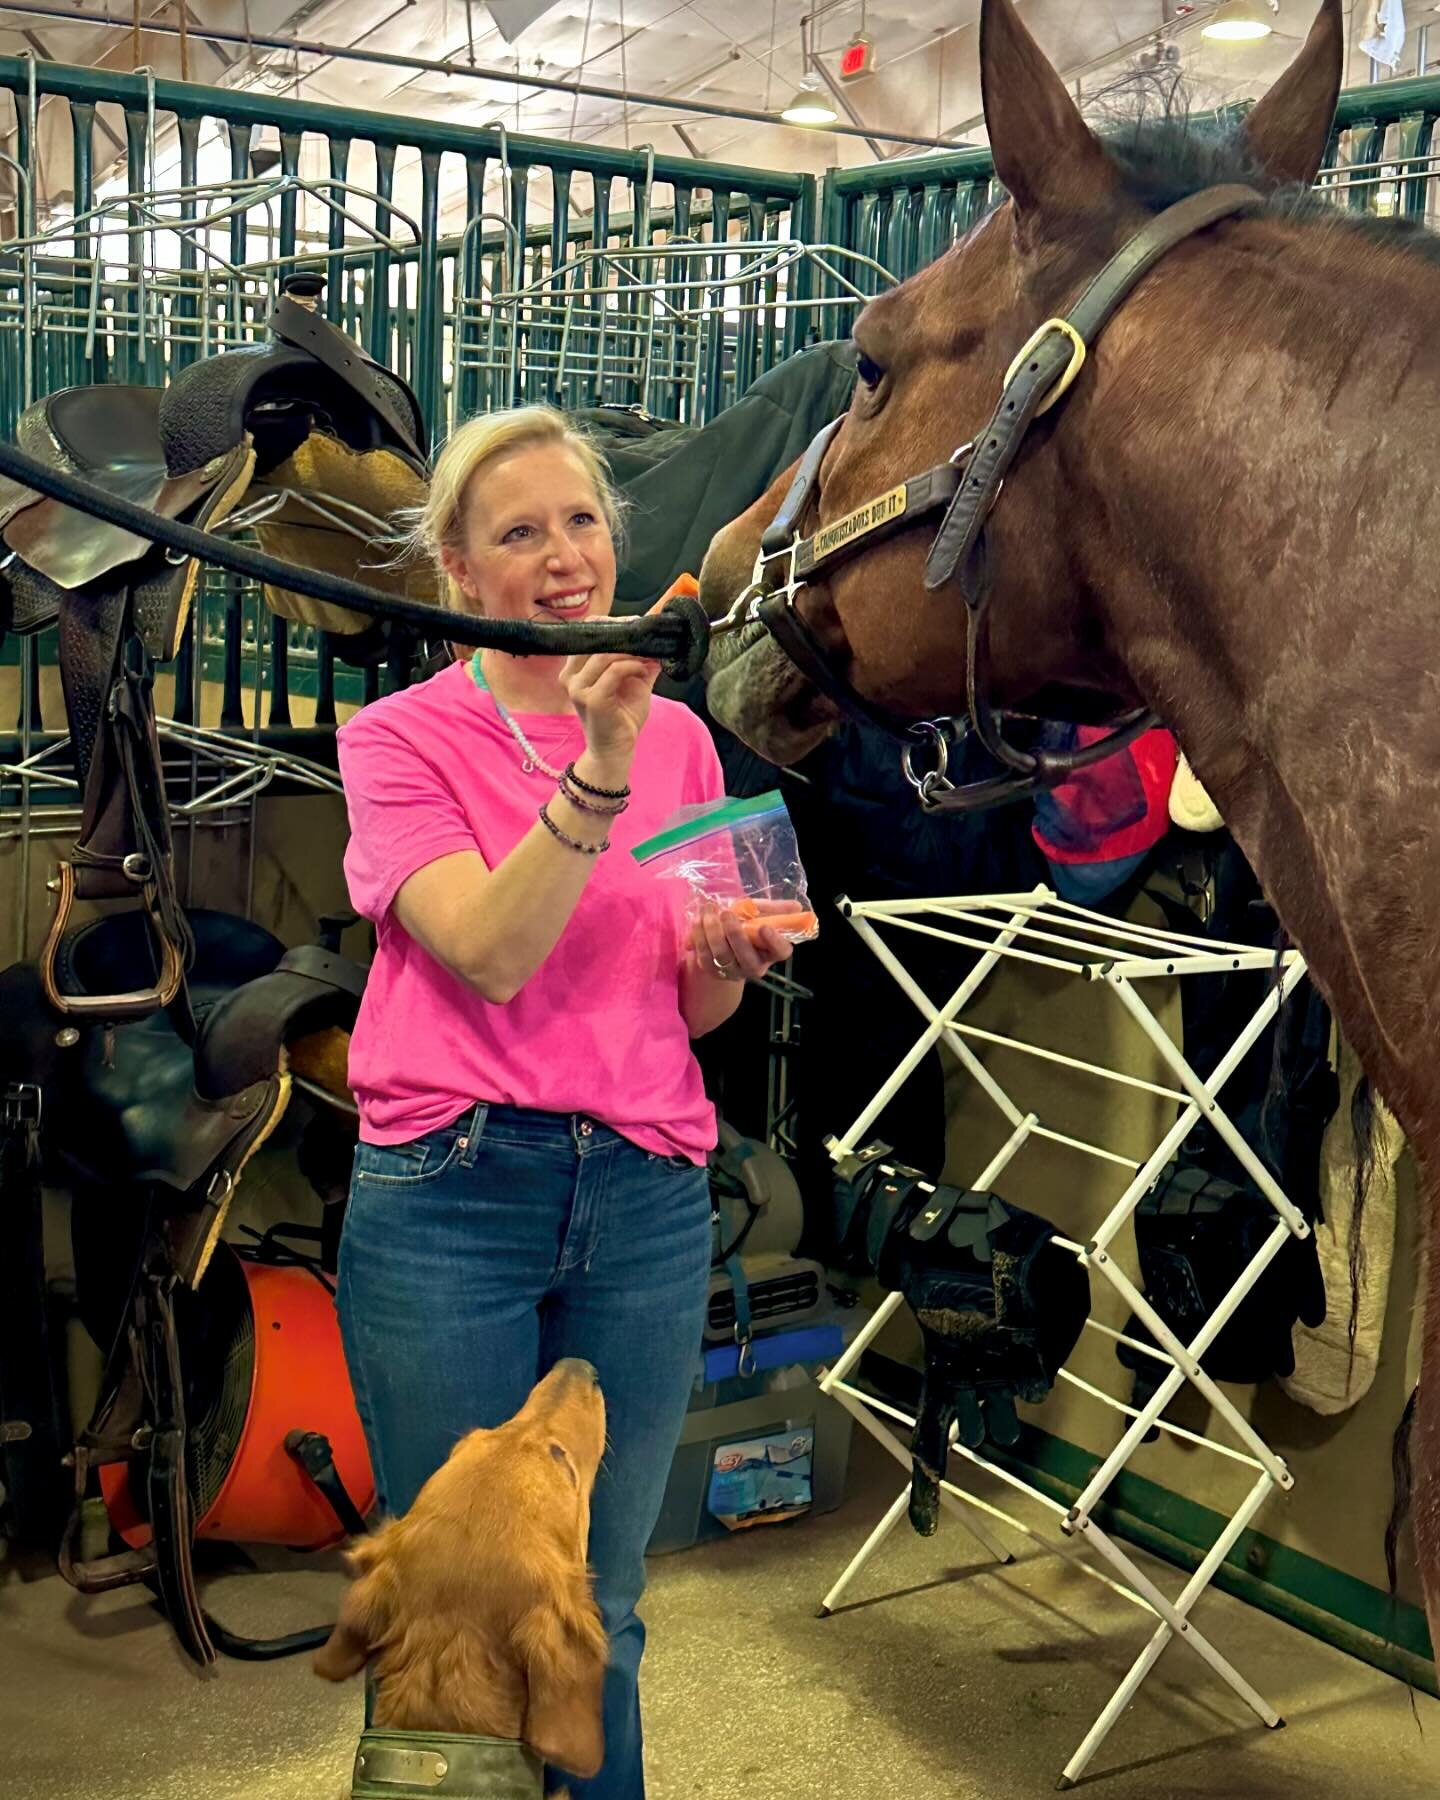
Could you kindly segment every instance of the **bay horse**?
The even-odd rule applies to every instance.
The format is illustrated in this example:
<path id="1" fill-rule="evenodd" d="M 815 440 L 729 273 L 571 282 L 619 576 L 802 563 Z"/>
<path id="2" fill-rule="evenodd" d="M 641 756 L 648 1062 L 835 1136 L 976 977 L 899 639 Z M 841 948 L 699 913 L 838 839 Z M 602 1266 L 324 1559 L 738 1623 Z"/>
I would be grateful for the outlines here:
<path id="1" fill-rule="evenodd" d="M 1312 195 L 1336 111 L 1345 48 L 1341 0 L 1325 0 L 1296 61 L 1228 136 L 1159 123 L 1097 138 L 1007 0 L 983 0 L 980 45 L 983 101 L 996 175 L 1009 198 L 936 262 L 868 305 L 854 325 L 860 372 L 848 412 L 785 498 L 790 472 L 714 542 L 704 568 L 701 598 L 712 615 L 762 572 L 755 553 L 768 526 L 813 532 L 779 592 L 711 646 L 707 697 L 714 716 L 765 758 L 793 764 L 849 710 L 910 720 L 963 709 L 995 728 L 987 701 L 1051 718 L 1127 717 L 1123 735 L 1152 713 L 1173 730 L 1417 1157 L 1429 1255 L 1428 1312 L 1414 1430 L 1416 1539 L 1433 1640 L 1440 1646 L 1440 520 L 1416 486 L 1415 453 L 1440 427 L 1440 240 L 1420 229 L 1343 212 Z M 1050 320 L 1084 315 L 1101 272 L 1115 302 L 1082 344 Z"/>

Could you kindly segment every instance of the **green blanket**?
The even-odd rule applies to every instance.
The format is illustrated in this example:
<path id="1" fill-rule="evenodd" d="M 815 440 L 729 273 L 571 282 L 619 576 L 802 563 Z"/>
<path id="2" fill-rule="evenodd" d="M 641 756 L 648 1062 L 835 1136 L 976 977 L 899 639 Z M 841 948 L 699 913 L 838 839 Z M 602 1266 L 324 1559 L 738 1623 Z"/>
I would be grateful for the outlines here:
<path id="1" fill-rule="evenodd" d="M 622 408 L 594 408 L 573 415 L 593 435 L 628 503 L 615 610 L 630 613 L 647 609 L 681 572 L 697 575 L 711 538 L 764 493 L 776 476 L 801 455 L 816 431 L 847 409 L 854 383 L 855 352 L 848 342 L 825 343 L 797 353 L 761 377 L 737 403 L 701 429 L 662 421 Z"/>

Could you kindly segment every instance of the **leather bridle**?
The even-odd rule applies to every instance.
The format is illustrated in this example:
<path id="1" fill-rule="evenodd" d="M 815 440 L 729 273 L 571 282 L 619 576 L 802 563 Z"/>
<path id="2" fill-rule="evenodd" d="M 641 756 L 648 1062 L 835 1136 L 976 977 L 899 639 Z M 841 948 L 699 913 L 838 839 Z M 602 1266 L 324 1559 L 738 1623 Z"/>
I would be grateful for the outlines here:
<path id="1" fill-rule="evenodd" d="M 1054 786 L 1118 752 L 1159 721 L 1143 707 L 1115 719 L 1103 739 L 1072 751 L 1024 750 L 1006 740 L 1000 713 L 990 707 L 979 669 L 992 588 L 984 527 L 1032 423 L 1061 399 L 1076 381 L 1093 340 L 1146 273 L 1176 245 L 1222 220 L 1259 209 L 1263 195 L 1246 186 L 1226 185 L 1202 190 L 1153 217 L 1096 275 L 1069 311 L 1042 324 L 1011 363 L 992 419 L 981 436 L 960 446 L 947 461 L 907 480 L 848 514 L 803 536 L 801 528 L 817 498 L 822 465 L 845 418 L 828 423 L 811 441 L 776 517 L 763 535 L 751 582 L 715 631 L 761 624 L 804 677 L 848 716 L 877 727 L 902 744 L 904 770 L 927 812 L 970 812 L 1013 801 Z M 916 722 L 862 696 L 833 660 L 797 607 L 807 586 L 934 513 L 944 512 L 927 556 L 925 586 L 932 593 L 957 580 L 967 609 L 967 712 Z M 955 785 L 946 777 L 949 747 L 972 733 L 1004 773 L 982 781 Z M 936 766 L 918 774 L 914 755 L 927 742 Z"/>

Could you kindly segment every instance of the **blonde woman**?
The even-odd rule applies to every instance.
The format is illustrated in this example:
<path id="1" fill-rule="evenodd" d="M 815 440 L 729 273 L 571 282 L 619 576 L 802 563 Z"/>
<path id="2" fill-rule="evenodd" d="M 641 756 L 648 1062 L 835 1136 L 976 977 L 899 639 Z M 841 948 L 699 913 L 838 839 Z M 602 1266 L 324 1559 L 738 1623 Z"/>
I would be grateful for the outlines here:
<path id="1" fill-rule="evenodd" d="M 384 1507 L 402 1512 L 463 1432 L 509 1419 L 553 1362 L 575 1356 L 594 1364 L 607 1402 L 611 1451 L 594 1499 L 589 1552 L 613 1653 L 605 1693 L 606 1760 L 598 1778 L 570 1783 L 575 1800 L 640 1800 L 644 1787 L 637 1676 L 645 1635 L 635 1610 L 644 1585 L 643 1553 L 658 1513 L 700 1347 L 711 1244 L 706 1161 L 717 1127 L 690 1042 L 730 1017 L 744 988 L 791 949 L 772 931 L 752 942 L 733 915 L 711 914 L 686 934 L 672 896 L 627 854 L 678 807 L 723 795 L 719 762 L 705 728 L 684 706 L 652 695 L 659 664 L 621 654 L 523 659 L 485 651 L 366 708 L 339 731 L 339 754 L 352 831 L 344 865 L 354 906 L 377 925 L 377 951 L 349 1054 L 362 1125 L 340 1258 L 339 1305 L 345 1349 Z M 444 446 L 417 537 L 446 573 L 451 605 L 499 619 L 578 619 L 608 615 L 614 594 L 616 501 L 596 452 L 556 411 L 529 407 L 469 421 Z"/>

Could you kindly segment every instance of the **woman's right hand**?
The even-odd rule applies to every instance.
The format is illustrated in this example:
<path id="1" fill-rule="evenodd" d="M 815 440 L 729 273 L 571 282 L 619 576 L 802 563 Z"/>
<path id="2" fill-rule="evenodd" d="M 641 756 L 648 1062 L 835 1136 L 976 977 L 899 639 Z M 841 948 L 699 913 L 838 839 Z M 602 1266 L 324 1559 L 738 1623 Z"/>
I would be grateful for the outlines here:
<path id="1" fill-rule="evenodd" d="M 660 662 L 617 653 L 599 653 L 568 658 L 561 672 L 561 682 L 577 711 L 591 756 L 612 773 L 624 772 L 616 785 L 624 785 L 639 735 L 649 715 L 654 684 L 661 671 Z"/>

